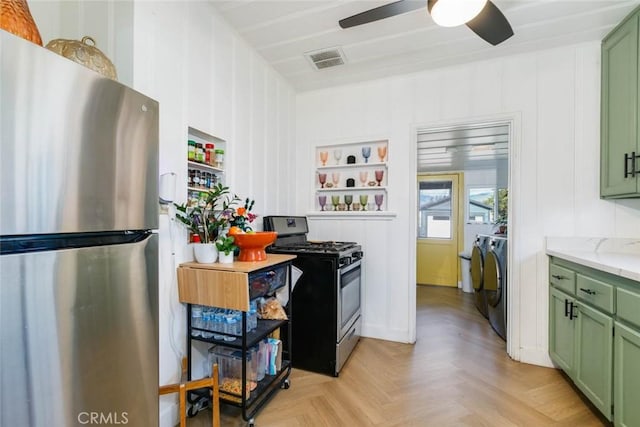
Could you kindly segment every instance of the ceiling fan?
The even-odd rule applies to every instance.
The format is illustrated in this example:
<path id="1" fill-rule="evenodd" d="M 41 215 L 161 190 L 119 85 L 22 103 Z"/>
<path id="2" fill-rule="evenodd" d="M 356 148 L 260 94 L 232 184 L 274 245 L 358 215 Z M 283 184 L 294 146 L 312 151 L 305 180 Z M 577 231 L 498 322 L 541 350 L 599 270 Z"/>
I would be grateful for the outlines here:
<path id="1" fill-rule="evenodd" d="M 465 24 L 480 37 L 492 45 L 496 45 L 506 40 L 514 34 L 510 24 L 501 11 L 489 0 L 427 0 L 427 8 L 433 19 L 438 25 L 449 27 Z M 408 0 L 400 0 L 362 12 L 339 21 L 339 26 L 345 29 L 401 14 L 424 7 L 424 1 Z"/>

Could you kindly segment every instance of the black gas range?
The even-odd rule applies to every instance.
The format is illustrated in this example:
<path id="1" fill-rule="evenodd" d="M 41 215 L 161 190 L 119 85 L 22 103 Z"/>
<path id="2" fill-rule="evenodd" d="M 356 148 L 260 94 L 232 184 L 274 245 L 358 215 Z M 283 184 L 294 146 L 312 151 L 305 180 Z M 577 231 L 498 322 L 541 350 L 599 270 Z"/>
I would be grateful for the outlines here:
<path id="1" fill-rule="evenodd" d="M 279 216 L 267 216 L 263 218 L 265 231 L 277 231 L 278 235 L 276 242 L 266 249 L 271 253 L 294 254 L 298 257 L 292 263 L 302 272 L 292 291 L 291 306 L 292 353 L 291 358 L 293 367 L 337 376 L 357 343 L 361 334 L 361 266 L 363 253 L 360 245 L 354 242 L 326 241 L 307 241 L 308 226 L 307 217 Z"/>

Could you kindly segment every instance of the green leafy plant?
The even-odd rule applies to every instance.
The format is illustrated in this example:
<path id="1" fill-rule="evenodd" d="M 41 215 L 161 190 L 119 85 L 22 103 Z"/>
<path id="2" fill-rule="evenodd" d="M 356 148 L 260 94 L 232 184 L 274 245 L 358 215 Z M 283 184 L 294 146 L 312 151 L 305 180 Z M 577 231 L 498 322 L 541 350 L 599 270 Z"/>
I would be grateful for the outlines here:
<path id="1" fill-rule="evenodd" d="M 176 218 L 188 228 L 194 235 L 198 235 L 201 243 L 215 243 L 220 233 L 229 222 L 230 213 L 235 205 L 241 201 L 236 195 L 231 195 L 228 187 L 218 184 L 203 197 L 197 206 L 190 207 L 185 204 L 180 205 L 173 203 L 177 210 Z"/>
<path id="2" fill-rule="evenodd" d="M 234 252 L 237 247 L 234 243 L 235 240 L 233 236 L 227 236 L 223 238 L 222 238 L 217 241 L 216 242 L 216 246 L 219 252 L 224 252 L 225 255 L 229 255 L 229 253 Z"/>

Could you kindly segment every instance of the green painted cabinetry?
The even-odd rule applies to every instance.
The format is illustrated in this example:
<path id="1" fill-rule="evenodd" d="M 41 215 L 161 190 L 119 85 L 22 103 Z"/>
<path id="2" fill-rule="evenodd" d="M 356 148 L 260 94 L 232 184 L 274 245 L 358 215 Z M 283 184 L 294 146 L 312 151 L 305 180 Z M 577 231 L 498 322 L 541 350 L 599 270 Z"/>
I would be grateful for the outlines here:
<path id="1" fill-rule="evenodd" d="M 640 136 L 638 127 L 640 122 L 639 66 L 640 60 L 639 47 L 640 7 L 631 14 L 602 41 L 601 122 L 601 167 L 600 192 L 602 198 L 627 198 L 640 197 Z"/>
<path id="2" fill-rule="evenodd" d="M 617 426 L 640 426 L 640 336 L 640 283 L 574 263 L 555 257 L 551 257 L 549 276 L 550 289 L 549 300 L 549 354 L 554 363 L 565 372 L 583 393 L 603 415 Z"/>
<path id="3" fill-rule="evenodd" d="M 574 382 L 596 407 L 605 415 L 607 419 L 611 420 L 612 381 L 613 329 L 613 320 L 609 315 L 596 310 L 578 301 L 577 305 L 576 332 L 576 351 Z"/>
<path id="4" fill-rule="evenodd" d="M 628 327 L 623 324 L 616 322 L 614 378 L 614 406 L 615 410 L 614 425 L 628 427 L 640 426 L 640 329 L 635 329 Z"/>
<path id="5" fill-rule="evenodd" d="M 575 327 L 576 323 L 573 320 L 573 316 L 569 317 L 570 313 L 570 309 L 575 303 L 575 299 L 564 292 L 552 287 L 550 293 L 550 300 L 549 305 L 550 313 L 549 326 L 549 352 L 553 361 L 571 377 L 574 372 L 575 348 Z"/>

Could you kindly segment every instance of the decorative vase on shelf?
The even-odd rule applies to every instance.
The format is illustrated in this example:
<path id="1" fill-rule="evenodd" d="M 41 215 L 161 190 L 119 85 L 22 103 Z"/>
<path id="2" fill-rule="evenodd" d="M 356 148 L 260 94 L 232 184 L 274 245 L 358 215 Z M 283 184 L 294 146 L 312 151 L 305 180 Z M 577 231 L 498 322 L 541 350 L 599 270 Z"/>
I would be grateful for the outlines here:
<path id="1" fill-rule="evenodd" d="M 193 245 L 194 253 L 195 258 L 197 263 L 214 263 L 218 257 L 218 251 L 216 245 L 213 243 L 197 243 Z"/>
<path id="2" fill-rule="evenodd" d="M 15 35 L 42 46 L 42 40 L 39 31 L 31 14 L 26 0 L 2 0 L 0 3 L 0 28 L 1 28 Z"/>
<path id="3" fill-rule="evenodd" d="M 223 264 L 229 264 L 234 262 L 234 253 L 235 252 L 231 251 L 227 254 L 224 253 L 226 252 L 219 252 L 218 261 Z"/>

